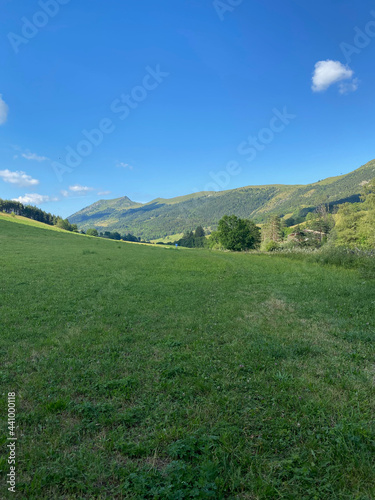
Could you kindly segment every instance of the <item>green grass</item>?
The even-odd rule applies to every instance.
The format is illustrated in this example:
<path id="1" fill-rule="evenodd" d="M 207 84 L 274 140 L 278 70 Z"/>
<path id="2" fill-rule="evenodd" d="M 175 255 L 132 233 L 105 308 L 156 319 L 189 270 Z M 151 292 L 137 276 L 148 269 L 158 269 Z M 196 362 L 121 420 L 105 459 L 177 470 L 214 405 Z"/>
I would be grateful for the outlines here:
<path id="1" fill-rule="evenodd" d="M 374 430 L 375 391 L 374 338 L 374 282 L 361 277 L 356 271 L 283 258 L 276 255 L 236 254 L 127 244 L 42 229 L 0 219 L 0 292 L 1 331 L 0 340 L 1 426 L 1 498 L 39 499 L 210 499 L 370 499 L 375 497 Z M 17 395 L 17 493 L 7 495 L 4 478 L 9 469 L 6 459 L 6 395 L 13 390 Z"/>
<path id="2" fill-rule="evenodd" d="M 155 240 L 151 240 L 152 243 L 156 243 L 161 242 L 167 244 L 165 243 L 169 243 L 174 242 L 179 240 L 183 237 L 184 233 L 177 233 L 177 234 L 166 236 L 168 237 L 156 239 Z"/>
<path id="3" fill-rule="evenodd" d="M 330 244 L 326 244 L 321 248 L 317 249 L 305 248 L 300 248 L 282 249 L 277 251 L 279 256 L 290 259 L 317 263 L 324 265 L 340 267 L 348 269 L 356 269 L 361 277 L 365 279 L 375 279 L 375 250 L 362 250 L 358 249 L 354 250 L 341 247 L 335 247 Z"/>

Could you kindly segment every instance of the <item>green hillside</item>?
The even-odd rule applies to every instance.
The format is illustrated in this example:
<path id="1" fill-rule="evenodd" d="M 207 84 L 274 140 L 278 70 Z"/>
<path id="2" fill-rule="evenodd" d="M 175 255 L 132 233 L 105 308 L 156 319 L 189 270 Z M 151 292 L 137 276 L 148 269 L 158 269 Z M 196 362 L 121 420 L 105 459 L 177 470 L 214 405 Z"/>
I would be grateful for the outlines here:
<path id="1" fill-rule="evenodd" d="M 53 231 L 66 233 L 66 231 L 58 227 L 53 225 L 49 225 L 32 219 L 17 215 L 0 212 L 0 221 L 2 221 L 19 224 L 26 225 L 42 229 Z M 79 236 L 83 236 L 80 233 Z M 77 234 L 79 233 L 74 233 Z"/>
<path id="2" fill-rule="evenodd" d="M 360 168 L 348 174 L 323 180 L 309 185 L 281 185 L 251 186 L 219 192 L 202 192 L 171 199 L 156 199 L 146 204 L 134 203 L 126 197 L 113 200 L 102 200 L 70 216 L 69 221 L 82 229 L 94 227 L 101 231 L 117 231 L 123 234 L 129 232 L 146 239 L 156 239 L 193 229 L 199 225 L 209 229 L 215 228 L 220 218 L 226 214 L 234 214 L 240 217 L 252 218 L 261 224 L 270 213 L 281 215 L 304 215 L 323 202 L 338 204 L 348 201 L 357 201 L 364 183 L 375 177 L 375 159 Z"/>
<path id="3" fill-rule="evenodd" d="M 271 255 L 230 253 L 164 248 L 93 238 L 40 226 L 16 218 L 0 217 L 0 288 L 1 292 L 0 385 L 2 401 L 0 469 L 3 475 L 1 498 L 30 499 L 190 499 L 284 498 L 289 499 L 375 499 L 374 426 L 374 283 L 353 271 Z M 6 420 L 7 395 L 14 392 L 16 409 L 16 493 L 7 492 L 4 481 L 9 470 L 7 445 L 10 428 Z"/>

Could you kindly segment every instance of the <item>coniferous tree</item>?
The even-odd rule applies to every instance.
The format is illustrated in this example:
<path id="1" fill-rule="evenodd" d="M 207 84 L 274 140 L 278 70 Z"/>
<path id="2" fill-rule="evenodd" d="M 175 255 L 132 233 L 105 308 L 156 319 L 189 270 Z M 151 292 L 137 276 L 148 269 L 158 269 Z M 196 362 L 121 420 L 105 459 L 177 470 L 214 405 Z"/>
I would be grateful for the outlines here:
<path id="1" fill-rule="evenodd" d="M 283 226 L 282 221 L 280 217 L 276 215 L 271 215 L 267 221 L 262 227 L 261 233 L 263 242 L 267 242 L 272 241 L 276 243 L 281 242 L 283 235 Z"/>
<path id="2" fill-rule="evenodd" d="M 205 236 L 205 232 L 202 226 L 198 226 L 195 231 L 195 238 L 200 238 Z"/>

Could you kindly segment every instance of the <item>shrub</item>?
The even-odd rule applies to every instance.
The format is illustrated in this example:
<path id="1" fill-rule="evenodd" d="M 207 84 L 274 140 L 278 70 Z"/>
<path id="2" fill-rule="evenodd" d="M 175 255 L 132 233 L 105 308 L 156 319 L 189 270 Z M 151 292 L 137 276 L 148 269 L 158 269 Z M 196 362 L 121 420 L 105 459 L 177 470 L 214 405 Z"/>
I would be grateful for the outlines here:
<path id="1" fill-rule="evenodd" d="M 271 240 L 263 242 L 261 249 L 261 250 L 267 252 L 271 252 L 279 249 L 279 244 L 276 242 L 272 240 Z"/>

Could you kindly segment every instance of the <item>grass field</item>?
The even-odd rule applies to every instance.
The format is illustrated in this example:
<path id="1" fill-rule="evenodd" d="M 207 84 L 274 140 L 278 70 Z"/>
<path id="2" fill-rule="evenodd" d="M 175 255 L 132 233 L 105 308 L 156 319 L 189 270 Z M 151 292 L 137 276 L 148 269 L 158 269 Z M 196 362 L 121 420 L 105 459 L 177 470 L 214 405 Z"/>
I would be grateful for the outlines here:
<path id="1" fill-rule="evenodd" d="M 375 383 L 374 333 L 375 281 L 362 278 L 356 271 L 291 260 L 273 255 L 223 253 L 127 244 L 49 230 L 2 218 L 0 222 L 0 302 L 1 464 L 1 498 L 34 499 L 211 499 L 330 499 L 367 500 L 375 498 Z M 16 468 L 16 494 L 7 493 L 7 393 L 16 392 L 17 423 Z"/>

